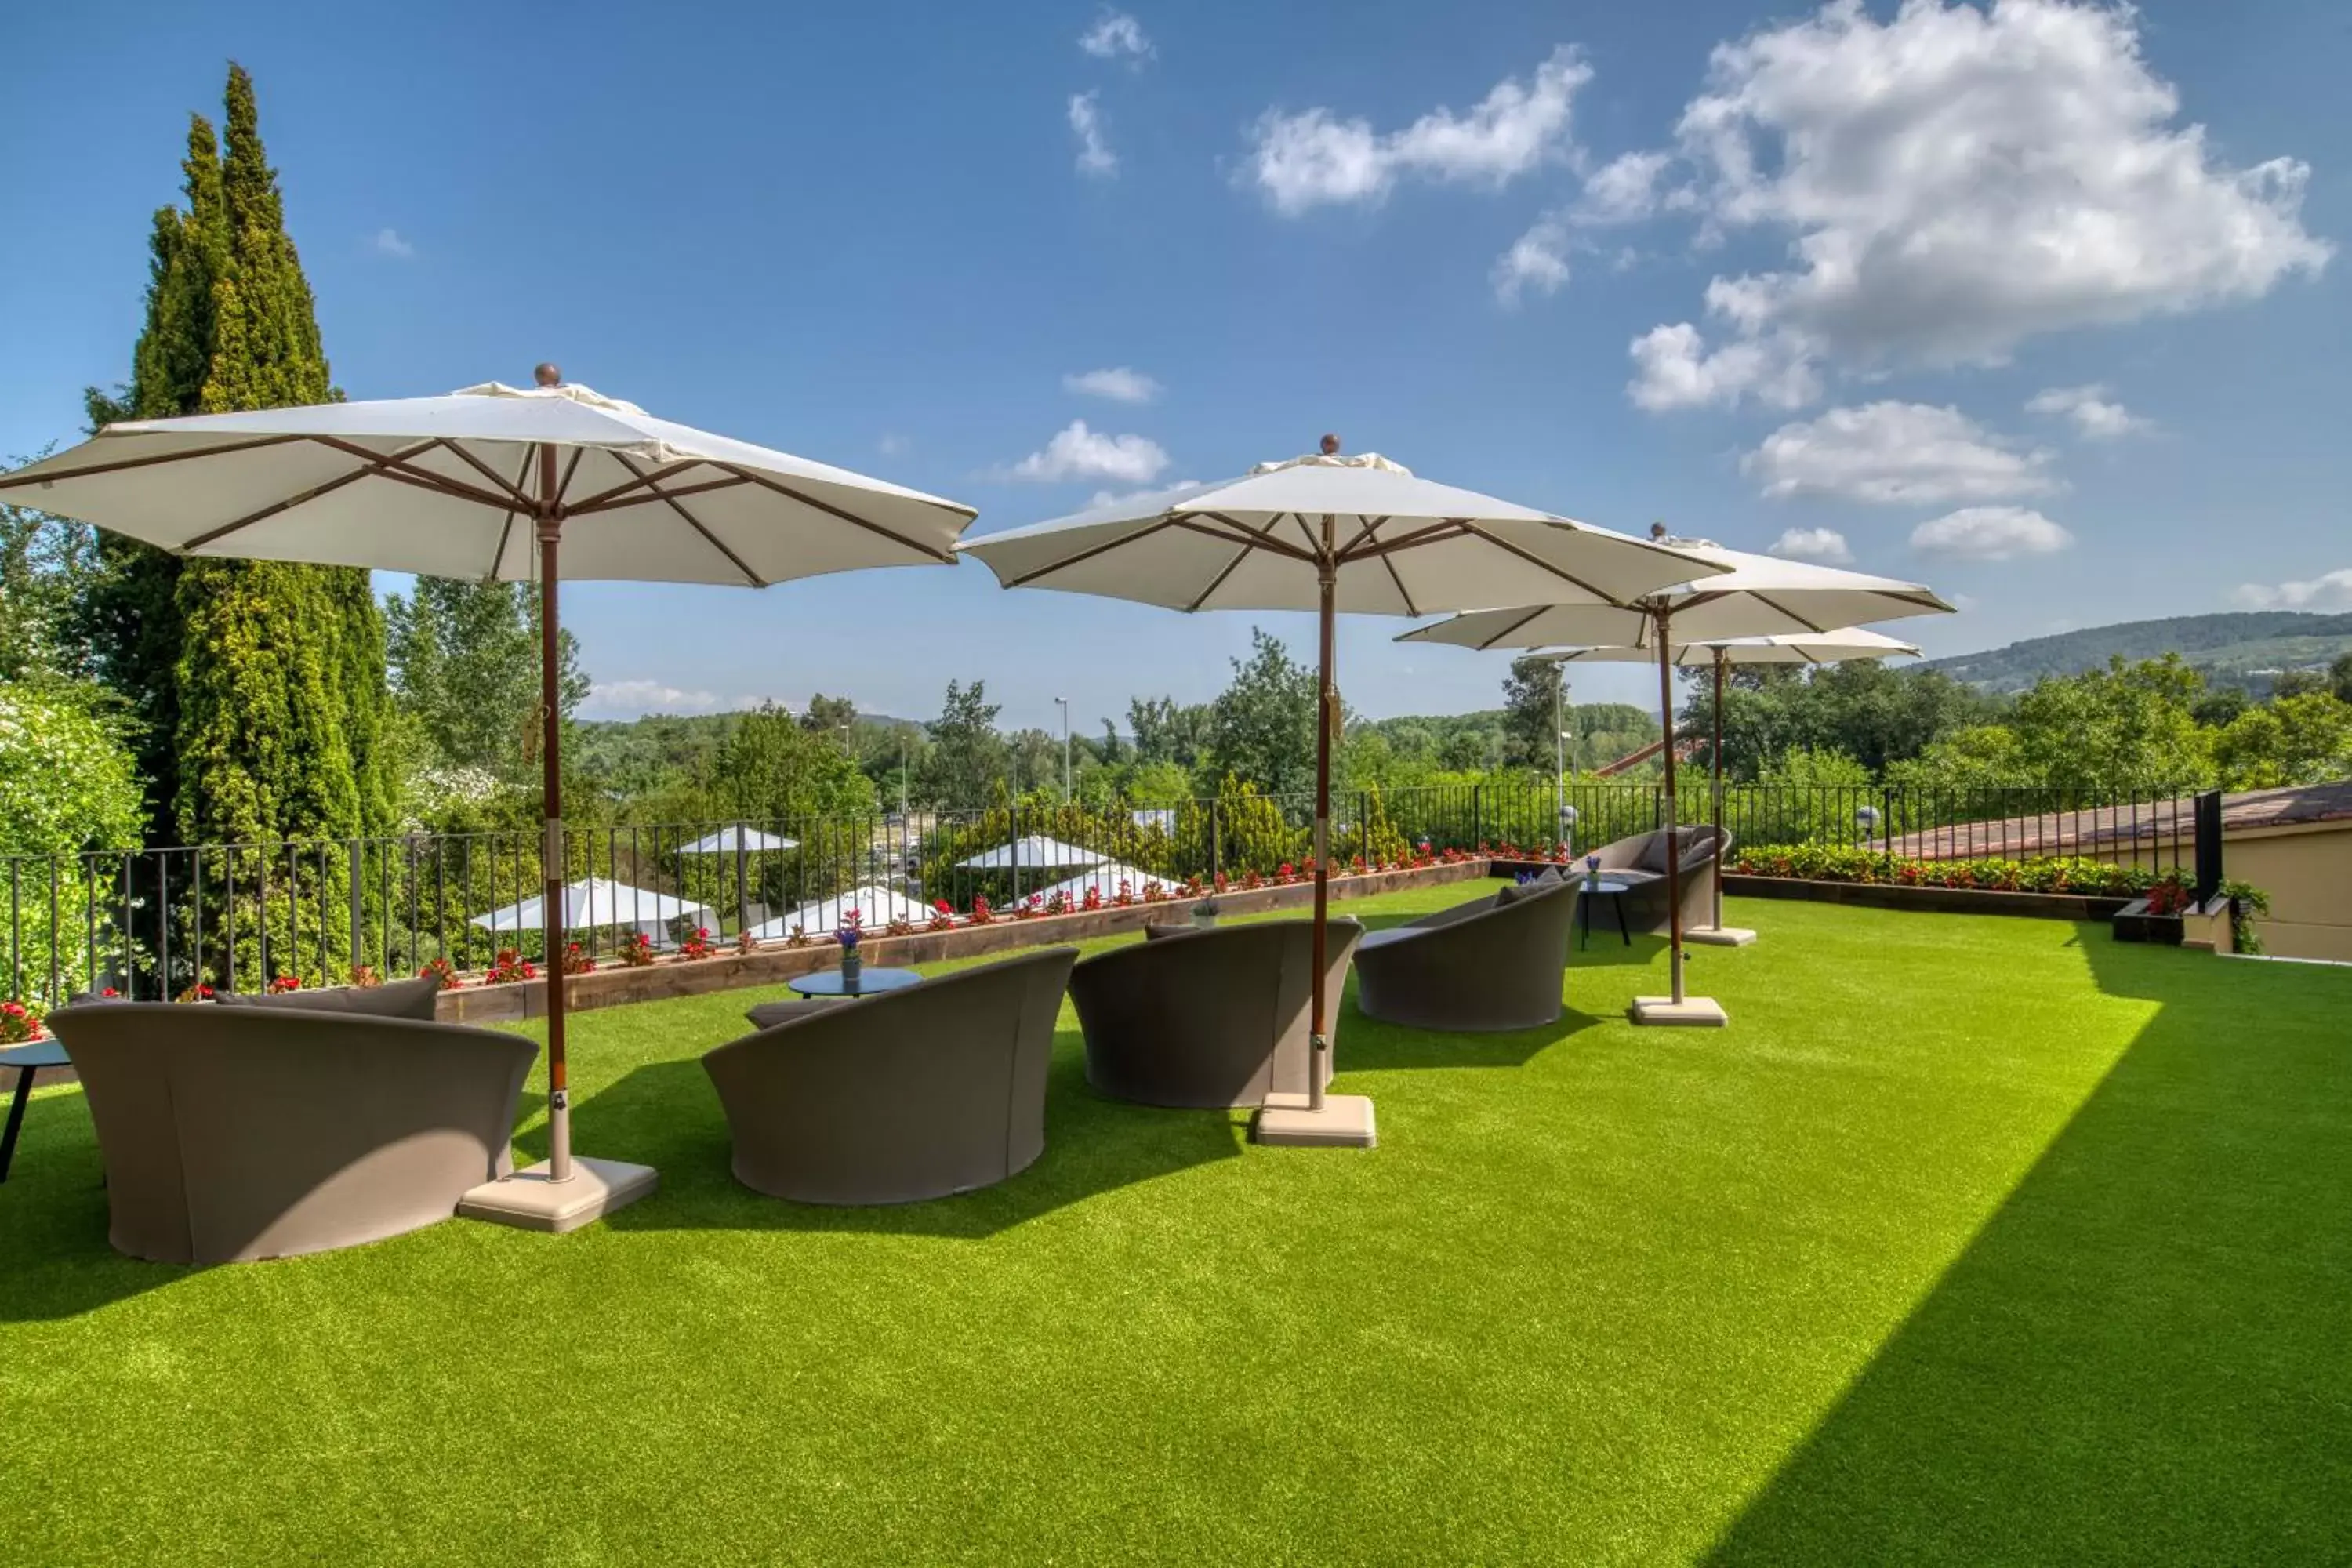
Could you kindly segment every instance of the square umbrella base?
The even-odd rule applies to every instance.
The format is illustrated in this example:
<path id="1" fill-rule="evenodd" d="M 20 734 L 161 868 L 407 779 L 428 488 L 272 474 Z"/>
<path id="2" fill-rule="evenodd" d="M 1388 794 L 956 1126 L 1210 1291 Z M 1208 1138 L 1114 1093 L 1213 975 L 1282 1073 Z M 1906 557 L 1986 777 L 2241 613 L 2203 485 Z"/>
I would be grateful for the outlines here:
<path id="1" fill-rule="evenodd" d="M 653 1166 L 574 1156 L 572 1178 L 560 1184 L 550 1181 L 548 1162 L 541 1162 L 467 1191 L 457 1206 L 458 1215 L 542 1232 L 562 1234 L 577 1229 L 653 1193 L 657 1185 L 657 1172 Z"/>
<path id="2" fill-rule="evenodd" d="M 1722 1026 L 1727 1025 L 1727 1015 L 1713 998 L 1688 996 L 1679 1003 L 1664 996 L 1636 997 L 1630 1010 L 1631 1021 L 1639 1026 Z"/>
<path id="3" fill-rule="evenodd" d="M 1372 1148 L 1378 1144 L 1373 1101 L 1367 1096 L 1327 1094 L 1321 1111 L 1309 1110 L 1305 1094 L 1273 1093 L 1252 1119 L 1251 1138 L 1255 1142 L 1276 1146 Z"/>
<path id="4" fill-rule="evenodd" d="M 1738 928 L 1703 927 L 1685 931 L 1685 942 L 1700 945 L 1739 947 L 1753 944 L 1757 939 L 1757 933 L 1752 930 Z"/>

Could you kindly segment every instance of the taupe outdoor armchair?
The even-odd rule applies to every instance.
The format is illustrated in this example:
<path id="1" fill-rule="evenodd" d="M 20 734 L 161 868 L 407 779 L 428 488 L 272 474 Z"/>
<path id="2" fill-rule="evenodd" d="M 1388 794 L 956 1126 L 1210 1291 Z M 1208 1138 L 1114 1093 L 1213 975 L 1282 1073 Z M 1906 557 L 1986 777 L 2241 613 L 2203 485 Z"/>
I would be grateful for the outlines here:
<path id="1" fill-rule="evenodd" d="M 1561 879 L 1510 887 L 1402 926 L 1371 932 L 1357 948 L 1360 1010 L 1373 1018 L 1440 1031 L 1497 1031 L 1541 1026 L 1559 1017 L 1577 894 L 1575 882 Z"/>
<path id="2" fill-rule="evenodd" d="M 1650 932 L 1665 932 L 1669 925 L 1665 879 L 1665 832 L 1662 829 L 1615 841 L 1597 850 L 1601 872 L 1609 879 L 1631 884 L 1625 893 L 1619 895 L 1627 929 Z M 1686 931 L 1711 923 L 1714 864 L 1718 854 L 1727 855 L 1734 840 L 1728 831 L 1704 825 L 1680 828 L 1679 866 L 1683 927 Z M 1583 856 L 1563 872 L 1580 879 L 1585 870 Z"/>
<path id="3" fill-rule="evenodd" d="M 719 1097 L 732 1137 L 732 1172 L 745 1185 L 770 1195 L 820 1205 L 879 1205 L 936 1198 L 991 1185 L 1024 1170 L 1043 1152 L 1045 1095 L 1055 1030 L 1076 950 L 1055 946 L 929 980 L 909 988 L 807 1011 L 712 1050 L 701 1058 Z"/>
<path id="4" fill-rule="evenodd" d="M 395 1236 L 450 1217 L 466 1190 L 511 1172 L 509 1144 L 520 1093 L 538 1047 L 512 1034 L 412 1019 L 292 1008 L 115 1002 L 59 1010 L 49 1020 L 83 1084 L 106 1169 L 112 1246 L 133 1256 L 177 1263 L 215 1263 L 306 1254 Z"/>
<path id="5" fill-rule="evenodd" d="M 1153 1106 L 1203 1108 L 1263 1105 L 1270 1092 L 1307 1093 L 1313 925 L 1311 921 L 1287 920 L 1204 929 L 1163 928 L 1147 932 L 1150 940 L 1088 958 L 1072 972 L 1071 993 L 1085 1036 L 1088 1082 L 1105 1094 Z M 1356 920 L 1340 918 L 1328 922 L 1327 954 L 1327 1036 L 1336 1044 L 1338 1009 L 1348 966 L 1364 929 Z"/>

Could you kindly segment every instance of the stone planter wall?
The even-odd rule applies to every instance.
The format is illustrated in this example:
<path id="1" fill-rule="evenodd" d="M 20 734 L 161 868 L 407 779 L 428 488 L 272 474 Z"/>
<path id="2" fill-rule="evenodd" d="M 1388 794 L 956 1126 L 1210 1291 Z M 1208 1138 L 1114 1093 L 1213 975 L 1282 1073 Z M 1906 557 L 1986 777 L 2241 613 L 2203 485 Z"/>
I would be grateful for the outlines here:
<path id="1" fill-rule="evenodd" d="M 2126 898 L 1907 886 L 1899 884 L 1833 882 L 1726 873 L 1724 886 L 1727 896 L 1815 900 L 1861 907 L 1948 913 L 1998 914 L 2076 921 L 2107 921 L 2129 901 Z"/>
<path id="2" fill-rule="evenodd" d="M 903 966 L 989 954 L 1140 931 L 1146 923 L 1188 921 L 1194 899 L 1182 899 L 1021 920 L 1004 917 L 983 926 L 962 925 L 946 932 L 919 931 L 900 938 L 871 933 L 861 942 L 868 966 Z M 612 963 L 568 981 L 568 1006 L 575 1011 L 750 986 L 776 984 L 799 975 L 839 966 L 840 949 L 828 940 L 796 948 L 775 942 L 747 955 L 730 951 L 706 960 L 632 968 Z M 542 1016 L 547 994 L 542 980 L 448 990 L 438 998 L 437 1016 L 443 1021 L 486 1024 Z M 1482 879 L 1489 873 L 1484 859 L 1423 868 L 1335 878 L 1329 887 L 1335 902 L 1405 889 Z M 1222 912 L 1233 916 L 1312 907 L 1312 882 L 1217 894 Z"/>

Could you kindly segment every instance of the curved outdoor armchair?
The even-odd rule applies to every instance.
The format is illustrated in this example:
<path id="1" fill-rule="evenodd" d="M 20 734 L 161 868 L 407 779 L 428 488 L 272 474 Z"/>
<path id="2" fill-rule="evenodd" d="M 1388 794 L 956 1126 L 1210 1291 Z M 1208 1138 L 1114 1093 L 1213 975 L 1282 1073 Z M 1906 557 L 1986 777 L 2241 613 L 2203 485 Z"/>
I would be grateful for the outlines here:
<path id="1" fill-rule="evenodd" d="M 294 1009 L 115 1002 L 59 1010 L 49 1020 L 83 1084 L 106 1169 L 112 1246 L 133 1256 L 181 1264 L 238 1261 L 328 1250 L 397 1235 L 450 1217 L 465 1191 L 511 1172 L 509 1142 L 520 1090 L 538 1047 L 511 1034 L 398 1017 Z"/>
<path id="2" fill-rule="evenodd" d="M 1370 1017 L 1435 1030 L 1464 1032 L 1498 1031 L 1541 1026 L 1559 1017 L 1571 929 L 1578 900 L 1576 884 L 1561 879 L 1504 888 L 1499 892 L 1366 937 L 1356 952 L 1360 1009 Z"/>
<path id="3" fill-rule="evenodd" d="M 1087 1081 L 1103 1093 L 1146 1105 L 1190 1108 L 1260 1106 L 1271 1092 L 1307 1093 L 1313 921 L 1290 919 L 1200 930 L 1171 928 L 1150 931 L 1146 942 L 1090 957 L 1073 970 L 1070 988 L 1085 1036 Z M 1360 921 L 1342 918 L 1328 922 L 1327 954 L 1327 1038 L 1335 1040 L 1338 1008 L 1351 953 L 1364 932 Z M 1327 1052 L 1323 1070 L 1328 1083 L 1331 1061 Z"/>
<path id="4" fill-rule="evenodd" d="M 1044 1100 L 1055 1028 L 1076 950 L 1056 946 L 922 982 L 918 985 L 804 1013 L 714 1049 L 702 1057 L 731 1130 L 733 1173 L 747 1186 L 771 1195 L 814 1204 L 874 1205 L 920 1201 L 992 1185 L 1026 1168 L 1044 1148 Z"/>
<path id="5" fill-rule="evenodd" d="M 1615 841 L 1597 850 L 1602 875 L 1632 885 L 1619 897 L 1627 929 L 1663 933 L 1669 926 L 1664 853 L 1666 833 L 1662 829 Z M 1683 927 L 1686 931 L 1711 924 L 1713 865 L 1718 854 L 1727 855 L 1734 839 L 1728 831 L 1704 825 L 1681 827 L 1679 866 Z M 1581 857 L 1567 871 L 1580 878 L 1585 867 Z"/>

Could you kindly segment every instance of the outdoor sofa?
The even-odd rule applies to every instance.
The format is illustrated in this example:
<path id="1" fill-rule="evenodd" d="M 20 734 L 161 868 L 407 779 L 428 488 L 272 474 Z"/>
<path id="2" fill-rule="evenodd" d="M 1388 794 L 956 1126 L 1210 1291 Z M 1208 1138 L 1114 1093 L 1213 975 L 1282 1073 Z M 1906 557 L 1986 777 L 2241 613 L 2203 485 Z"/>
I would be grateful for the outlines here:
<path id="1" fill-rule="evenodd" d="M 1365 937 L 1355 951 L 1359 1008 L 1369 1017 L 1438 1031 L 1483 1032 L 1538 1027 L 1559 1018 L 1579 889 L 1574 880 L 1548 869 L 1537 879 Z"/>
<path id="2" fill-rule="evenodd" d="M 242 1261 L 322 1251 L 392 1237 L 451 1217 L 464 1192 L 512 1171 L 509 1140 L 521 1089 L 538 1047 L 511 1034 L 431 1021 L 432 981 L 372 989 L 240 998 L 230 1005 L 108 1001 L 59 1009 L 49 1019 L 84 1088 L 106 1172 L 112 1246 L 131 1256 L 180 1264 Z"/>
<path id="3" fill-rule="evenodd" d="M 1669 926 L 1665 868 L 1666 832 L 1658 830 L 1617 840 L 1593 852 L 1599 857 L 1601 873 L 1609 879 L 1629 884 L 1626 892 L 1617 895 L 1627 930 L 1664 933 Z M 1683 927 L 1686 931 L 1712 922 L 1712 878 L 1717 856 L 1728 853 L 1734 839 L 1728 832 L 1703 825 L 1680 827 L 1679 868 Z M 1585 866 L 1580 857 L 1567 869 L 1581 877 Z"/>
<path id="4" fill-rule="evenodd" d="M 1143 1104 L 1186 1108 L 1261 1106 L 1271 1093 L 1307 1093 L 1313 922 L 1288 919 L 1206 929 L 1170 926 L 1147 928 L 1147 941 L 1091 957 L 1075 967 L 1069 988 L 1084 1031 L 1087 1081 L 1101 1093 Z M 1354 919 L 1337 918 L 1328 923 L 1326 1041 L 1336 1041 L 1338 1010 L 1348 968 L 1364 928 Z M 1326 1052 L 1321 1070 L 1328 1083 L 1331 1053 Z"/>
<path id="5" fill-rule="evenodd" d="M 1055 1030 L 1076 949 L 1049 947 L 867 997 L 779 1007 L 781 1021 L 710 1051 L 701 1058 L 720 1100 L 732 1139 L 732 1172 L 746 1186 L 770 1195 L 814 1204 L 880 1205 L 940 1197 L 991 1185 L 1024 1170 L 1043 1152 L 1045 1093 Z"/>

